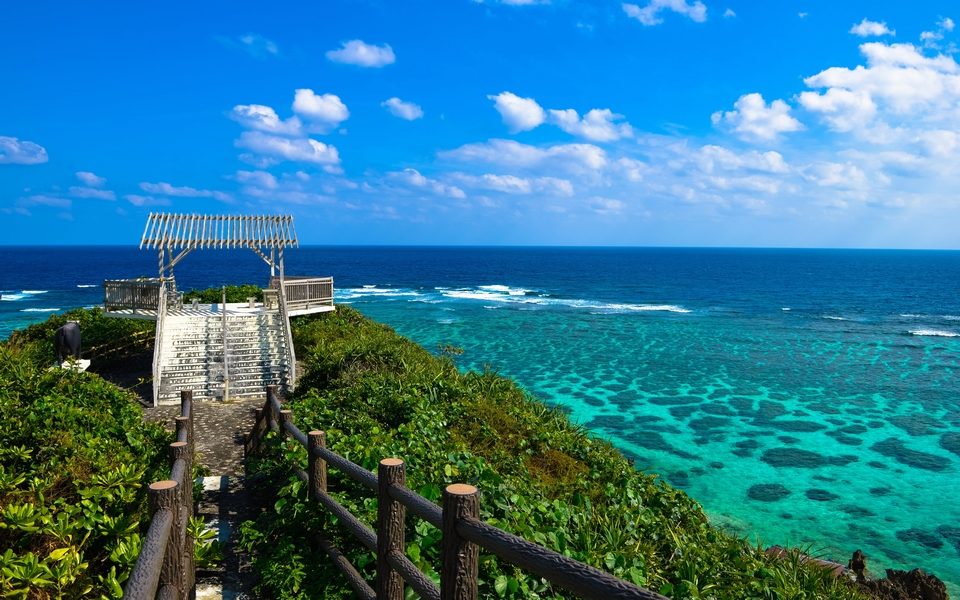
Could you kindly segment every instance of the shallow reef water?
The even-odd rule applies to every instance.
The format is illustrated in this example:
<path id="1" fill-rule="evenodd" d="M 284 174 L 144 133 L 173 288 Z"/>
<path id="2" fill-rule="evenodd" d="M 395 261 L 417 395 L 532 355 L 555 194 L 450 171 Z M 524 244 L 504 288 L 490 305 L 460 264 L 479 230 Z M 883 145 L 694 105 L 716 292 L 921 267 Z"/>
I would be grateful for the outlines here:
<path id="1" fill-rule="evenodd" d="M 960 584 L 960 356 L 960 252 L 729 250 L 678 249 L 301 248 L 296 273 L 334 274 L 338 303 L 348 303 L 433 351 L 447 343 L 464 349 L 456 363 L 463 369 L 491 369 L 514 379 L 536 396 L 563 409 L 576 421 L 615 445 L 641 469 L 656 472 L 697 499 L 715 522 L 762 544 L 801 545 L 816 554 L 844 561 L 859 547 L 867 554 L 872 569 L 921 567 L 947 581 L 955 594 Z M 11 306 L 38 309 L 94 303 L 97 290 L 73 287 L 131 273 L 75 274 L 67 286 L 28 278 L 3 285 L 19 298 L 0 303 L 4 323 L 44 319 L 49 314 L 13 312 Z M 182 266 L 184 288 L 251 281 L 242 273 L 258 268 L 254 259 L 223 269 L 212 256 Z"/>

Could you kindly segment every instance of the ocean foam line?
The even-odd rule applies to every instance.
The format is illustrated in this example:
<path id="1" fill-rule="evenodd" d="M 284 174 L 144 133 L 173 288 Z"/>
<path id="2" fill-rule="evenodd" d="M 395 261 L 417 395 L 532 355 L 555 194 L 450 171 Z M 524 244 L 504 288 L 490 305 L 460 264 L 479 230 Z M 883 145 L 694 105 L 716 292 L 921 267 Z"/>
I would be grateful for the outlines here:
<path id="1" fill-rule="evenodd" d="M 1 293 L 0 298 L 4 301 L 15 301 L 23 299 L 26 295 L 19 293 L 12 293 L 14 294 L 6 293 Z"/>
<path id="2" fill-rule="evenodd" d="M 21 294 L 35 295 L 48 293 L 48 290 L 22 290 Z"/>
<path id="3" fill-rule="evenodd" d="M 531 290 L 501 286 L 480 286 L 487 289 L 463 289 L 442 291 L 441 295 L 447 298 L 465 300 L 478 300 L 487 303 L 492 303 L 527 305 L 555 306 L 590 310 L 605 313 L 656 312 L 668 312 L 684 314 L 692 311 L 681 306 L 669 304 L 649 304 L 615 303 L 576 299 L 563 299 L 536 295 L 530 296 Z M 491 291 L 494 287 L 502 289 L 497 291 Z"/>
<path id="4" fill-rule="evenodd" d="M 823 317 L 824 319 L 842 321 L 848 321 L 849 319 L 839 316 L 824 315 Z"/>
<path id="5" fill-rule="evenodd" d="M 24 309 L 21 309 L 20 312 L 55 312 L 60 310 L 60 308 L 28 308 Z"/>
<path id="6" fill-rule="evenodd" d="M 99 285 L 95 284 L 77 284 L 76 288 L 92 288 L 99 287 Z"/>
<path id="7" fill-rule="evenodd" d="M 911 330 L 910 334 L 917 336 L 946 337 L 960 337 L 960 333 L 950 331 L 930 329 L 920 329 L 918 330 Z"/>

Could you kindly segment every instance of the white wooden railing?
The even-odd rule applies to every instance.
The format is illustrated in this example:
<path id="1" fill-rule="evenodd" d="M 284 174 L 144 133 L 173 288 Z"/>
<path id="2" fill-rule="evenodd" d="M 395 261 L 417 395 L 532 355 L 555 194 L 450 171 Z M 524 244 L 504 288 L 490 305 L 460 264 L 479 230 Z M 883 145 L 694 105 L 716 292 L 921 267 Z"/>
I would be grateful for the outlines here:
<path id="1" fill-rule="evenodd" d="M 153 404 L 157 407 L 159 397 L 160 387 L 162 380 L 162 345 L 164 322 L 167 311 L 167 290 L 165 281 L 160 281 L 160 285 L 158 289 L 156 309 L 157 313 L 155 333 L 154 350 L 152 370 L 153 378 Z"/>
<path id="2" fill-rule="evenodd" d="M 163 281 L 158 278 L 139 278 L 123 280 L 104 280 L 104 309 L 106 313 L 116 310 L 132 310 L 135 314 L 137 310 L 156 311 L 159 305 L 160 292 Z"/>
<path id="3" fill-rule="evenodd" d="M 283 280 L 283 297 L 285 298 L 287 311 L 293 312 L 321 306 L 333 306 L 334 297 L 333 277 L 291 277 L 287 276 Z M 272 288 L 279 288 L 279 277 L 275 277 L 270 280 Z"/>

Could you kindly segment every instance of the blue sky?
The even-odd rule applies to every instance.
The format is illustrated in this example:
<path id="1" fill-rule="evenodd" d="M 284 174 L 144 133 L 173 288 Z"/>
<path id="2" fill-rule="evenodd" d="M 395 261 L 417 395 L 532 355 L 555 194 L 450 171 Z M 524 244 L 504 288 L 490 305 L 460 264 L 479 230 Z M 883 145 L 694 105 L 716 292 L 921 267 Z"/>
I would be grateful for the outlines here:
<path id="1" fill-rule="evenodd" d="M 171 2 L 146 7 L 133 3 L 7 2 L 0 20 L 0 205 L 5 243 L 137 243 L 149 211 L 294 215 L 302 244 L 519 244 L 960 248 L 960 78 L 952 2 L 636 0 L 630 2 L 502 0 L 385 1 L 329 0 L 315 3 Z"/>

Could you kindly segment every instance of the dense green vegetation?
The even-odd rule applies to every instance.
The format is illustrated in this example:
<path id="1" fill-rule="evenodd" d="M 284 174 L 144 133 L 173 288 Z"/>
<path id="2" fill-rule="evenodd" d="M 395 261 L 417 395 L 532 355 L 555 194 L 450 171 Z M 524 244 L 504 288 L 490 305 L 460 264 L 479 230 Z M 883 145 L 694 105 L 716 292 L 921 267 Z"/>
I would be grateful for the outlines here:
<path id="1" fill-rule="evenodd" d="M 562 412 L 534 401 L 511 381 L 491 373 L 459 373 L 451 357 L 457 349 L 442 348 L 439 358 L 350 308 L 341 306 L 336 313 L 296 319 L 294 327 L 298 355 L 305 364 L 296 394 L 287 401 L 301 430 L 324 429 L 331 449 L 374 472 L 380 458 L 395 456 L 406 460 L 409 487 L 436 501 L 444 485 L 465 481 L 480 487 L 482 517 L 488 522 L 673 598 L 764 599 L 811 598 L 854 599 L 862 596 L 818 567 L 803 563 L 795 552 L 788 560 L 773 558 L 745 541 L 711 526 L 697 503 L 656 476 L 637 471 L 619 452 L 571 423 Z M 244 545 L 252 551 L 261 579 L 261 595 L 279 598 L 349 598 L 352 594 L 321 552 L 313 550 L 310 532 L 323 529 L 372 582 L 375 557 L 346 536 L 334 519 L 306 501 L 305 486 L 289 472 L 291 459 L 305 464 L 305 452 L 295 443 L 272 435 L 268 450 L 250 469 L 263 480 L 259 489 L 276 490 L 271 509 L 243 527 Z M 549 598 L 568 597 L 545 582 L 481 553 L 481 595 L 485 598 Z M 438 581 L 440 531 L 412 517 L 408 517 L 407 554 L 415 564 Z M 332 471 L 331 490 L 345 506 L 368 523 L 375 524 L 376 500 L 365 490 Z"/>
<path id="2" fill-rule="evenodd" d="M 3 597 L 42 598 L 118 597 L 135 561 L 147 526 L 146 482 L 166 478 L 169 467 L 166 450 L 171 436 L 158 426 L 144 423 L 135 397 L 93 374 L 53 369 L 52 333 L 69 317 L 81 322 L 85 348 L 101 352 L 101 366 L 147 348 L 152 341 L 152 323 L 103 318 L 99 311 L 80 310 L 61 315 L 17 333 L 0 345 L 0 556 L 0 593 Z"/>
<path id="3" fill-rule="evenodd" d="M 249 284 L 237 286 L 226 286 L 227 302 L 232 303 L 240 303 L 245 302 L 251 297 L 255 298 L 258 302 L 263 301 L 263 289 L 259 286 Z M 222 288 L 208 288 L 203 290 L 192 290 L 184 294 L 183 300 L 185 304 L 191 302 L 194 298 L 198 299 L 200 303 L 221 303 L 223 296 L 223 292 Z"/>

